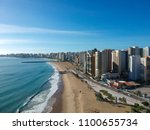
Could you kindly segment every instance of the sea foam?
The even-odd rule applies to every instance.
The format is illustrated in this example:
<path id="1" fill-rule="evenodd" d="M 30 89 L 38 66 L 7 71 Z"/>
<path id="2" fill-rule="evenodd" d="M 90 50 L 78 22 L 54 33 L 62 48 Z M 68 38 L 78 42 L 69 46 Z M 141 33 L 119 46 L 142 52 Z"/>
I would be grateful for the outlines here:
<path id="1" fill-rule="evenodd" d="M 59 77 L 60 79 L 58 71 L 55 66 L 52 65 L 52 66 L 54 70 L 54 74 L 50 77 L 48 81 L 45 85 L 49 85 L 52 86 L 48 88 L 50 89 L 43 90 L 37 93 L 37 94 L 30 97 L 29 97 L 23 105 L 25 105 L 22 107 L 24 107 L 22 111 L 20 112 L 25 113 L 39 113 L 43 112 L 46 107 L 48 104 L 48 102 L 50 99 L 54 94 L 57 90 L 58 89 Z M 51 107 L 50 109 L 52 109 L 52 107 L 53 106 L 48 106 Z M 19 112 L 19 110 L 16 111 Z"/>

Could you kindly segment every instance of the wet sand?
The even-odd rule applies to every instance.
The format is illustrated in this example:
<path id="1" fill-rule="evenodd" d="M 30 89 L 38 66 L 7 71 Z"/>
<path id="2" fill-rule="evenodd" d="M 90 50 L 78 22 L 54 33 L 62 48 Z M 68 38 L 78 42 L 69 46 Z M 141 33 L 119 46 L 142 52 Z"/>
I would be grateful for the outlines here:
<path id="1" fill-rule="evenodd" d="M 117 105 L 111 104 L 107 102 L 101 102 L 96 100 L 95 92 L 84 82 L 82 81 L 74 75 L 67 70 L 72 69 L 76 67 L 70 63 L 66 62 L 53 62 L 49 64 L 51 64 L 55 65 L 62 77 L 63 84 L 63 88 L 58 94 L 57 92 L 59 98 L 56 102 L 53 108 L 53 110 L 52 112 L 73 113 L 90 113 L 94 112 L 107 113 L 121 113 L 130 112 L 131 110 L 130 106 L 128 106 L 120 104 Z"/>

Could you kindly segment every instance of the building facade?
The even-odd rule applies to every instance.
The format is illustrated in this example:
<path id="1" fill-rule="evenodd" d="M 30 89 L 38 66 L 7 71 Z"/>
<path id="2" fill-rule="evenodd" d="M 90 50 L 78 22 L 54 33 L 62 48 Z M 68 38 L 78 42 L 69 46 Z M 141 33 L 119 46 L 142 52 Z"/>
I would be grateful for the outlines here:
<path id="1" fill-rule="evenodd" d="M 112 69 L 111 69 L 113 73 L 119 73 L 120 72 L 121 64 L 121 58 L 120 60 L 121 56 L 120 53 L 121 55 L 120 50 L 114 50 L 116 51 L 112 51 L 112 67 L 111 65 Z"/>
<path id="2" fill-rule="evenodd" d="M 102 73 L 102 55 L 100 51 L 96 51 L 95 54 L 95 78 L 97 78 L 101 77 Z"/>
<path id="3" fill-rule="evenodd" d="M 58 60 L 62 62 L 66 61 L 65 60 L 65 53 L 63 52 L 59 53 L 58 54 Z"/>
<path id="4" fill-rule="evenodd" d="M 140 48 L 136 46 L 135 46 L 128 48 L 128 54 L 129 56 L 136 55 L 140 55 Z"/>
<path id="5" fill-rule="evenodd" d="M 150 56 L 150 47 L 147 47 L 143 48 L 143 57 L 145 57 Z"/>
<path id="6" fill-rule="evenodd" d="M 150 56 L 148 57 L 141 58 L 141 68 L 140 66 L 141 70 L 140 75 L 141 76 L 141 80 L 146 81 L 150 81 Z"/>
<path id="7" fill-rule="evenodd" d="M 92 75 L 92 53 L 89 51 L 88 50 L 86 57 L 86 66 L 87 74 Z"/>
<path id="8" fill-rule="evenodd" d="M 132 80 L 139 80 L 140 78 L 140 58 L 142 58 L 138 55 L 132 55 L 134 56 L 129 56 L 129 79 Z"/>
<path id="9" fill-rule="evenodd" d="M 111 62 L 112 58 L 111 54 L 112 50 L 108 49 L 104 50 L 102 52 L 102 74 L 109 72 L 111 72 Z"/>
<path id="10" fill-rule="evenodd" d="M 113 73 L 117 73 L 122 74 L 122 73 L 127 71 L 127 52 L 126 51 L 116 50 L 114 51 L 112 51 L 112 71 Z"/>

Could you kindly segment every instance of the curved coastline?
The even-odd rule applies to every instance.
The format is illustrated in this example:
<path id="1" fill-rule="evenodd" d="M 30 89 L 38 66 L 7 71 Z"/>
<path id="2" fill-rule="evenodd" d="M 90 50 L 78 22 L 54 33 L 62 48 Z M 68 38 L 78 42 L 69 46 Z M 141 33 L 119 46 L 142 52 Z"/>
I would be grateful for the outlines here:
<path id="1" fill-rule="evenodd" d="M 50 76 L 48 80 L 42 84 L 39 90 L 40 91 L 38 91 L 33 95 L 29 97 L 23 105 L 23 106 L 20 107 L 17 111 L 18 112 L 29 113 L 33 113 L 50 112 L 52 110 L 53 106 L 54 102 L 55 104 L 55 99 L 51 97 L 53 97 L 53 96 L 59 88 L 58 84 L 60 79 L 59 73 L 55 66 L 51 64 L 48 65 L 51 65 L 54 70 L 54 73 Z M 42 94 L 45 96 L 42 100 L 44 101 L 42 102 L 40 102 L 36 104 L 34 104 L 34 99 L 35 101 L 37 97 L 37 100 L 41 100 L 39 99 L 42 98 Z M 24 110 L 23 109 L 29 105 L 31 106 L 31 105 L 33 101 L 33 106 L 28 108 Z M 45 89 L 42 87 L 47 87 L 47 85 L 51 85 L 51 87 Z M 44 95 L 44 92 L 48 94 Z M 45 101 L 44 99 L 45 98 Z"/>
<path id="2" fill-rule="evenodd" d="M 85 113 L 102 112 L 100 113 L 107 112 L 105 113 L 112 112 L 125 112 L 129 111 L 129 108 L 125 106 L 121 107 L 115 106 L 106 102 L 100 102 L 96 100 L 94 89 L 93 91 L 88 84 L 84 82 L 79 78 L 72 74 L 69 70 L 71 70 L 75 68 L 75 66 L 67 62 L 49 62 L 48 64 L 52 66 L 54 70 L 54 73 L 50 78 L 51 89 L 44 91 L 47 92 L 46 99 L 40 104 L 38 104 L 32 108 L 33 108 L 23 112 L 38 113 L 63 113 L 81 113 L 87 112 Z M 33 99 L 37 97 L 35 95 L 35 97 Z M 45 97 L 41 97 L 42 99 Z M 91 105 L 88 104 L 90 103 Z"/>
<path id="3" fill-rule="evenodd" d="M 47 105 L 42 112 L 43 113 L 57 113 L 61 112 L 61 97 L 63 89 L 63 82 L 62 77 L 59 71 L 59 69 L 55 66 L 56 65 L 52 63 L 54 62 L 48 62 L 48 64 L 52 66 L 57 74 L 58 74 L 59 80 L 58 78 L 57 85 L 57 89 L 49 99 Z M 53 86 L 54 86 L 53 82 L 52 85 Z M 55 78 L 54 79 L 55 81 Z"/>
<path id="4" fill-rule="evenodd" d="M 97 112 L 104 113 L 115 113 L 130 112 L 130 107 L 128 106 L 123 105 L 121 106 L 114 105 L 107 102 L 101 102 L 97 100 L 96 99 L 95 93 L 93 89 L 85 82 L 83 81 L 78 77 L 73 74 L 70 70 L 72 70 L 76 68 L 76 66 L 68 62 L 55 62 L 51 63 L 54 64 L 58 70 L 61 76 L 63 84 L 63 90 L 59 95 L 60 99 L 58 100 L 57 100 L 54 106 L 53 110 L 50 112 L 54 112 L 71 113 L 93 113 Z M 57 102 L 58 101 L 60 102 L 57 103 Z"/>

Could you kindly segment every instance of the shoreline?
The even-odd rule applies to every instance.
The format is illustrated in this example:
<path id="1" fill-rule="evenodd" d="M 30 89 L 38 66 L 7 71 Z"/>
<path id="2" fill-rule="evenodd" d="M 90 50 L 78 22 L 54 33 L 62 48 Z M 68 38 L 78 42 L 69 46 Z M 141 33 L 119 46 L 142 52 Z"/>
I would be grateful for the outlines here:
<path id="1" fill-rule="evenodd" d="M 63 90 L 63 82 L 61 74 L 59 72 L 59 71 L 56 67 L 55 65 L 50 62 L 47 63 L 52 66 L 55 72 L 54 73 L 54 74 L 57 73 L 60 75 L 58 75 L 59 77 L 57 84 L 58 88 L 54 93 L 48 100 L 47 106 L 46 106 L 42 112 L 43 113 L 60 113 L 61 111 L 61 97 Z"/>
<path id="2" fill-rule="evenodd" d="M 56 99 L 54 105 L 53 103 L 52 110 L 49 112 L 52 113 L 60 113 L 62 109 L 62 98 L 61 98 L 64 87 L 63 84 L 62 77 L 60 74 L 60 80 L 58 84 L 58 90 L 54 93 L 55 94 L 51 97 Z"/>
<path id="3" fill-rule="evenodd" d="M 96 100 L 96 98 L 94 90 L 86 83 L 82 81 L 74 75 L 71 73 L 67 71 L 76 67 L 75 66 L 68 62 L 51 62 L 48 64 L 51 64 L 55 66 L 58 71 L 60 75 L 60 80 L 61 84 L 58 84 L 58 89 L 52 97 L 56 98 L 56 100 L 54 104 L 53 105 L 53 111 L 52 109 L 51 113 L 94 113 L 98 112 L 105 113 L 123 113 L 130 112 L 130 107 L 125 105 L 118 104 L 118 105 L 111 104 L 107 102 L 101 102 Z"/>

